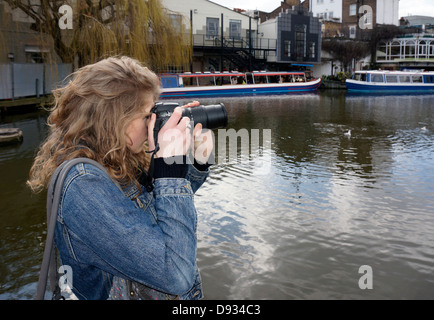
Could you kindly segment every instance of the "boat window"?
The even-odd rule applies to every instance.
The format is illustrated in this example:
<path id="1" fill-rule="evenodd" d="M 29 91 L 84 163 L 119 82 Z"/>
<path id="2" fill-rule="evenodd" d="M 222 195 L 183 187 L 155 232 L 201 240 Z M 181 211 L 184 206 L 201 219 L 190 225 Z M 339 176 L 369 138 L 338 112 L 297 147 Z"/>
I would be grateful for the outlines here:
<path id="1" fill-rule="evenodd" d="M 257 84 L 268 83 L 267 78 L 268 77 L 262 76 L 256 76 L 255 79 L 255 83 Z"/>
<path id="2" fill-rule="evenodd" d="M 413 83 L 420 83 L 424 82 L 422 80 L 422 76 L 420 75 L 413 75 L 412 78 Z"/>
<path id="3" fill-rule="evenodd" d="M 395 75 L 386 75 L 386 82 L 391 83 L 397 83 L 398 81 L 397 76 Z"/>
<path id="4" fill-rule="evenodd" d="M 426 75 L 428 76 L 424 76 L 425 80 L 425 83 L 434 83 L 434 76 L 430 76 Z"/>
<path id="5" fill-rule="evenodd" d="M 193 78 L 181 78 L 182 80 L 183 86 L 186 87 L 196 85 L 196 83 L 193 84 Z"/>
<path id="6" fill-rule="evenodd" d="M 409 83 L 410 81 L 410 76 L 408 75 L 400 75 L 399 78 L 400 82 L 403 83 Z"/>
<path id="7" fill-rule="evenodd" d="M 383 75 L 378 74 L 375 74 L 371 75 L 371 82 L 384 82 Z"/>

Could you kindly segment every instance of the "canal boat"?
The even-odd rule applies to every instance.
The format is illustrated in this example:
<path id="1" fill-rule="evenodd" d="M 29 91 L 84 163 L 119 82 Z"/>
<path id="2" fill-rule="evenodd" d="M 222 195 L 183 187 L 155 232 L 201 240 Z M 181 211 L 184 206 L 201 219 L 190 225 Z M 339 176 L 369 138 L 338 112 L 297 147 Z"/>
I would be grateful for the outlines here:
<path id="1" fill-rule="evenodd" d="M 198 97 L 227 96 L 255 95 L 264 94 L 289 94 L 295 92 L 300 92 L 313 91 L 317 90 L 321 83 L 321 79 L 313 79 L 309 73 L 301 72 L 275 72 L 257 71 L 244 73 L 233 71 L 231 72 L 188 72 L 180 74 L 160 74 L 159 76 L 162 86 L 162 91 L 161 98 Z"/>
<path id="2" fill-rule="evenodd" d="M 385 71 L 380 70 L 376 71 L 356 71 L 352 79 L 346 79 L 346 86 L 349 91 L 370 92 L 434 92 L 434 72 L 414 71 Z"/>

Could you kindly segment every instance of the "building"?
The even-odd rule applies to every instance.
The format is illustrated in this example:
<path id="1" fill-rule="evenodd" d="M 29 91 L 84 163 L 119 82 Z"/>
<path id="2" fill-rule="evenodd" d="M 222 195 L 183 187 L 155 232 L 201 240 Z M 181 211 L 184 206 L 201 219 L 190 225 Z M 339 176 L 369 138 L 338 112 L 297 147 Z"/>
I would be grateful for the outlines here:
<path id="1" fill-rule="evenodd" d="M 13 9 L 4 1 L 0 1 L 0 64 L 4 64 L 12 62 L 19 63 L 42 63 L 51 59 L 56 62 L 60 62 L 52 48 L 53 46 L 51 39 L 47 36 L 38 32 L 31 30 L 31 24 L 34 22 L 31 18 L 18 8 Z"/>
<path id="2" fill-rule="evenodd" d="M 321 25 L 318 18 L 313 17 L 311 13 L 302 6 L 297 6 L 279 13 L 279 15 L 273 19 L 270 19 L 260 24 L 258 28 L 259 34 L 266 38 L 273 38 L 277 39 L 277 47 L 274 57 L 270 54 L 267 58 L 268 63 L 275 63 L 276 69 L 288 67 L 288 64 L 297 65 L 308 65 L 321 63 Z"/>
<path id="3" fill-rule="evenodd" d="M 300 0 L 285 0 L 281 2 L 281 5 L 271 12 L 256 11 L 256 13 L 259 18 L 260 23 L 262 23 L 270 19 L 274 19 L 275 18 L 281 13 L 286 11 L 287 10 L 294 10 L 296 6 L 297 7 L 301 6 L 309 11 L 309 1 L 300 2 L 302 1 Z"/>
<path id="4" fill-rule="evenodd" d="M 426 16 L 422 16 L 417 15 L 413 16 L 401 17 L 400 21 L 400 27 L 407 33 L 411 32 L 412 33 L 427 33 L 434 34 L 434 17 Z"/>
<path id="5" fill-rule="evenodd" d="M 420 33 L 422 34 L 408 34 L 397 37 L 389 41 L 380 43 L 377 50 L 377 63 L 382 65 L 382 69 L 397 69 L 410 68 L 417 69 L 434 70 L 434 35 L 432 34 Z"/>
<path id="6" fill-rule="evenodd" d="M 399 25 L 399 0 L 342 0 L 342 17 L 343 31 L 349 38 L 356 39 L 369 39 L 369 30 L 372 30 L 377 24 L 388 25 Z"/>
<path id="7" fill-rule="evenodd" d="M 313 18 L 306 7 L 307 2 L 302 3 L 298 0 L 287 0 L 281 2 L 281 6 L 269 13 L 257 11 L 248 12 L 241 9 L 232 10 L 207 0 L 189 0 L 181 2 L 174 0 L 161 0 L 171 15 L 181 15 L 185 21 L 190 21 L 194 48 L 192 71 L 201 71 L 231 69 L 237 69 L 241 71 L 257 70 L 266 68 L 272 70 L 289 70 L 292 64 L 311 64 L 320 62 L 321 34 L 321 28 L 318 18 Z"/>
<path id="8" fill-rule="evenodd" d="M 342 22 L 342 0 L 307 0 L 309 3 L 309 7 L 314 16 L 319 18 L 319 19 L 327 21 L 331 21 Z"/>
<path id="9" fill-rule="evenodd" d="M 175 0 L 162 0 L 163 5 L 173 17 L 174 21 L 184 21 L 190 30 L 193 44 L 193 62 L 190 71 L 228 70 L 232 69 L 247 70 L 251 69 L 262 68 L 267 52 L 276 50 L 276 43 L 275 39 L 262 39 L 258 42 L 258 26 L 259 20 L 254 17 L 248 15 L 242 10 L 233 10 L 207 0 L 187 0 L 183 1 Z"/>
<path id="10" fill-rule="evenodd" d="M 365 31 L 372 29 L 378 24 L 399 25 L 399 0 L 309 0 L 309 5 L 313 15 L 319 18 L 323 21 L 330 21 L 342 23 L 341 36 L 353 39 L 364 39 L 369 36 L 369 32 Z"/>

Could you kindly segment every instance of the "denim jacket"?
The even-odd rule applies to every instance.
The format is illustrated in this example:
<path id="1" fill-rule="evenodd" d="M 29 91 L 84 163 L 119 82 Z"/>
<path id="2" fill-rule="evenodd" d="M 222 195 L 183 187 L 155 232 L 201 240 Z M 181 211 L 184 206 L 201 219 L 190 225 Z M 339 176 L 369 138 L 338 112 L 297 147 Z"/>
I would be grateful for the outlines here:
<path id="1" fill-rule="evenodd" d="M 121 191 L 108 175 L 93 165 L 81 163 L 73 167 L 69 172 L 64 183 L 58 213 L 55 235 L 55 239 L 62 265 L 69 265 L 72 270 L 72 292 L 80 299 L 107 299 L 111 288 L 114 276 L 135 281 L 157 290 L 173 295 L 178 295 L 182 299 L 199 299 L 203 297 L 200 277 L 196 262 L 197 236 L 196 238 L 197 215 L 193 200 L 194 194 L 206 179 L 209 171 L 200 171 L 190 164 L 185 178 L 161 178 L 155 180 L 153 192 L 149 193 L 143 188 L 139 191 L 134 184 Z"/>

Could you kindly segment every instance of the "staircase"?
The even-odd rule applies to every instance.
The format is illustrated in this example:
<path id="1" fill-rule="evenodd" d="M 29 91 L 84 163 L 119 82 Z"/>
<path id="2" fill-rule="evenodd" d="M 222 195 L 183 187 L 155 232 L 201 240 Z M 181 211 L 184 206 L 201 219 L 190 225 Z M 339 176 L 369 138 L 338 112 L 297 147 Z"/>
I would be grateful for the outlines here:
<path id="1" fill-rule="evenodd" d="M 223 52 L 222 52 L 224 59 L 229 61 L 236 66 L 240 70 L 252 71 L 253 70 L 262 70 L 265 65 L 265 59 L 256 59 L 254 55 L 254 49 L 251 49 L 251 54 L 246 41 L 242 40 L 241 47 L 230 46 L 231 42 L 224 41 Z"/>

